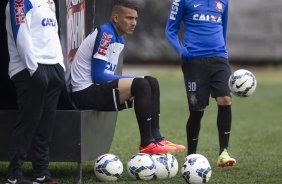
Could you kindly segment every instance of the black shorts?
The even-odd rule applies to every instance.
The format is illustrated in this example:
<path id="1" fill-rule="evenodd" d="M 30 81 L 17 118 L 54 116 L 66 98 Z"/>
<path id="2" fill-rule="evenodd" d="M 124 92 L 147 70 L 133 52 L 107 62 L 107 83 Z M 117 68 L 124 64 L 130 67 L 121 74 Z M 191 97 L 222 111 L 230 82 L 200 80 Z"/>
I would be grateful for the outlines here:
<path id="1" fill-rule="evenodd" d="M 119 111 L 127 108 L 131 108 L 133 103 L 134 102 L 129 100 L 122 104 L 120 104 L 119 97 L 118 83 L 118 79 L 105 84 L 99 85 L 94 84 L 85 89 L 84 89 L 80 91 L 73 92 L 71 96 L 77 108 L 81 110 L 90 109 L 92 109 L 100 111 Z"/>
<path id="2" fill-rule="evenodd" d="M 209 100 L 210 94 L 213 98 L 227 96 L 231 96 L 230 91 L 228 84 L 228 81 L 231 74 L 231 69 L 228 60 L 222 57 L 210 57 L 208 58 L 195 58 L 188 61 L 182 64 L 182 70 L 184 75 L 184 79 L 188 101 L 190 110 L 200 110 L 205 108 L 209 104 Z"/>

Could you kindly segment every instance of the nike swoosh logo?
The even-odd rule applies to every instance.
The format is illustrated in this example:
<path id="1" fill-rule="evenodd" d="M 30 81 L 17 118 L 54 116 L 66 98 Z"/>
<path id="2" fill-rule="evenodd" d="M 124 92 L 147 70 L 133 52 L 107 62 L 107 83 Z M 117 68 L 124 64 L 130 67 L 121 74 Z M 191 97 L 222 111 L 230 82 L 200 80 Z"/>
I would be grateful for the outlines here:
<path id="1" fill-rule="evenodd" d="M 8 182 L 14 184 L 18 183 L 17 182 L 17 179 L 13 180 L 7 179 Z"/>
<path id="2" fill-rule="evenodd" d="M 230 132 L 224 132 L 225 136 L 226 135 L 230 134 Z"/>
<path id="3" fill-rule="evenodd" d="M 201 6 L 201 4 L 197 4 L 193 6 L 195 7 L 193 8 L 196 8 L 200 6 Z"/>
<path id="4" fill-rule="evenodd" d="M 44 176 L 40 178 L 37 178 L 37 180 L 42 181 L 44 181 L 46 177 Z"/>
<path id="5" fill-rule="evenodd" d="M 96 163 L 98 163 L 107 155 L 104 156 L 99 159 L 97 159 Z"/>
<path id="6" fill-rule="evenodd" d="M 236 84 L 236 88 L 239 89 L 241 87 L 243 87 L 241 86 L 249 80 L 247 79 L 239 85 Z"/>
<path id="7" fill-rule="evenodd" d="M 148 118 L 147 121 L 149 121 L 153 118 Z"/>

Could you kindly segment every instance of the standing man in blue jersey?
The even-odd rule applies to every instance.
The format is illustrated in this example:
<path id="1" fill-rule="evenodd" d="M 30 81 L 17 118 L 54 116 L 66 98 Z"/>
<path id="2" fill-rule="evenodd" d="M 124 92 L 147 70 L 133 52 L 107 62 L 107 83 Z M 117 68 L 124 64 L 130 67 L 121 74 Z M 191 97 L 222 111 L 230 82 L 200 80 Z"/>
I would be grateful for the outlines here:
<path id="1" fill-rule="evenodd" d="M 186 148 L 181 145 L 176 145 L 165 139 L 161 134 L 159 125 L 160 105 L 160 94 L 159 85 L 157 79 L 151 76 L 140 77 L 130 76 L 120 76 L 114 74 L 118 64 L 118 58 L 124 47 L 124 34 L 132 35 L 136 26 L 138 15 L 138 9 L 132 1 L 128 0 L 115 0 L 112 10 L 111 20 L 95 29 L 91 34 L 87 36 L 80 46 L 73 60 L 71 68 L 71 75 L 72 97 L 76 105 L 80 109 L 93 109 L 103 111 L 119 111 L 131 107 L 133 98 L 134 98 L 134 108 L 140 132 L 141 140 L 139 150 L 141 153 L 154 154 L 160 154 L 175 151 L 182 151 Z"/>
<path id="2" fill-rule="evenodd" d="M 58 26 L 55 11 L 55 5 L 53 0 L 10 0 L 6 7 L 6 24 L 9 54 L 10 58 L 9 67 L 9 75 L 15 86 L 17 93 L 19 112 L 17 121 L 13 128 L 11 135 L 10 150 L 10 160 L 6 182 L 6 184 L 32 184 L 32 182 L 24 179 L 23 174 L 22 167 L 27 155 L 27 151 L 31 150 L 32 161 L 32 165 L 34 172 L 34 184 L 55 184 L 48 169 L 49 161 L 49 145 L 54 125 L 54 120 L 58 101 L 61 91 L 65 85 L 63 57 L 58 32 Z"/>
<path id="3" fill-rule="evenodd" d="M 196 152 L 201 123 L 205 108 L 209 103 L 209 98 L 210 94 L 215 99 L 218 106 L 217 123 L 219 138 L 219 157 L 217 163 L 217 167 L 235 166 L 236 160 L 230 157 L 227 151 L 231 129 L 231 100 L 230 91 L 228 85 L 228 80 L 231 73 L 226 46 L 226 40 L 228 16 L 228 0 L 173 0 L 169 14 L 165 32 L 169 42 L 175 49 L 182 60 L 182 67 L 189 107 L 190 115 L 186 127 L 188 147 L 188 155 Z M 184 24 L 184 41 L 180 40 L 178 35 L 182 21 Z"/>

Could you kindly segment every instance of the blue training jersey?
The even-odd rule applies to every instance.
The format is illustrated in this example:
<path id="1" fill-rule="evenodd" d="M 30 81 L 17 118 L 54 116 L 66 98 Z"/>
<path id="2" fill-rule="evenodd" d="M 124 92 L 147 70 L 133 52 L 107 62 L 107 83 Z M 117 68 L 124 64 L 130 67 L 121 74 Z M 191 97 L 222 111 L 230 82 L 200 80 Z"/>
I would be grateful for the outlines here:
<path id="1" fill-rule="evenodd" d="M 87 36 L 78 49 L 74 58 L 71 65 L 71 83 L 73 92 L 82 90 L 88 87 L 93 84 L 102 84 L 116 79 L 125 78 L 135 78 L 132 76 L 124 76 L 114 75 L 118 65 L 119 56 L 122 51 L 124 47 L 124 37 L 118 35 L 112 22 L 107 22 L 94 30 L 91 34 Z"/>
<path id="2" fill-rule="evenodd" d="M 201 57 L 207 57 L 218 56 L 228 58 L 227 50 L 226 45 L 226 40 L 228 17 L 228 0 L 173 0 L 168 17 L 165 33 L 168 40 L 171 45 L 175 48 L 177 52 L 184 61 L 192 58 Z M 184 40 L 182 41 L 180 40 L 178 35 L 180 28 L 181 22 L 185 23 L 184 24 Z"/>

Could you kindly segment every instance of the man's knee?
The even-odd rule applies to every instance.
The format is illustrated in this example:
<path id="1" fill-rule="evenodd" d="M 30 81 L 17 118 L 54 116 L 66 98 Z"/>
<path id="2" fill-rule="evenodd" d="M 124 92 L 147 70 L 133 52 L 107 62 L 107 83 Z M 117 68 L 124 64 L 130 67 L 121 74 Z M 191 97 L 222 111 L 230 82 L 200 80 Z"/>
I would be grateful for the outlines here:
<path id="1" fill-rule="evenodd" d="M 151 91 L 149 82 L 146 79 L 142 78 L 135 78 L 132 83 L 131 89 L 131 93 L 134 97 L 137 93 L 149 93 Z"/>
<path id="2" fill-rule="evenodd" d="M 154 90 L 154 92 L 159 94 L 159 84 L 157 79 L 151 76 L 145 76 L 144 78 L 148 81 L 152 90 L 153 92 Z"/>
<path id="3" fill-rule="evenodd" d="M 231 105 L 231 97 L 227 96 L 223 96 L 225 97 L 217 97 L 216 100 L 218 105 Z"/>
<path id="4" fill-rule="evenodd" d="M 150 84 L 153 84 L 158 85 L 158 81 L 155 77 L 149 76 L 145 76 L 144 78 L 149 81 Z"/>

